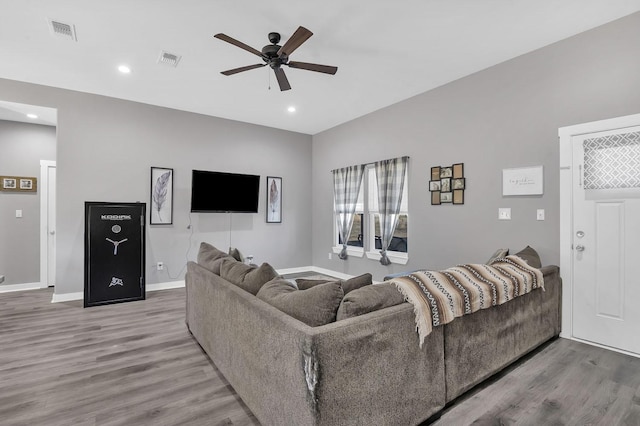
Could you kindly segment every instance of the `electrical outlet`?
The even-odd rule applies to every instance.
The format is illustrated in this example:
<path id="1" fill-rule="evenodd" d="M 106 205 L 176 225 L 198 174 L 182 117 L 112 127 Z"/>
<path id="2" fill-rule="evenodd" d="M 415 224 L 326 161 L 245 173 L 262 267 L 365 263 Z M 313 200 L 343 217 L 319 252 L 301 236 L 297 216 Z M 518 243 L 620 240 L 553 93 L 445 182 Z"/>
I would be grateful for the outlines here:
<path id="1" fill-rule="evenodd" d="M 498 217 L 499 220 L 511 220 L 511 209 L 509 208 L 499 208 L 499 212 Z"/>
<path id="2" fill-rule="evenodd" d="M 158 271 L 162 271 L 164 268 L 164 263 L 162 262 L 157 262 L 156 266 Z"/>
<path id="3" fill-rule="evenodd" d="M 16 210 L 15 213 L 15 217 L 18 218 L 22 218 L 23 216 L 23 211 L 21 210 Z"/>
<path id="4" fill-rule="evenodd" d="M 332 260 L 332 254 L 330 251 L 328 254 L 328 260 Z"/>

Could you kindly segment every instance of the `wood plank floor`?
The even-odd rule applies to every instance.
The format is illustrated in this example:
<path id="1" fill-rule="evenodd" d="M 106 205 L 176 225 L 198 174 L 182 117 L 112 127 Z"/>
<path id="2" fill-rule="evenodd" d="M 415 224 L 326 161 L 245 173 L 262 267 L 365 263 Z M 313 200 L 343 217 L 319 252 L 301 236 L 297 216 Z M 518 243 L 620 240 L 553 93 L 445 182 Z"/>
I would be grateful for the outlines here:
<path id="1" fill-rule="evenodd" d="M 80 302 L 50 304 L 52 290 L 42 290 L 0 294 L 0 425 L 255 425 L 259 424 L 191 336 L 184 323 L 185 289 L 149 292 L 147 300 L 83 309 Z"/>
<path id="2" fill-rule="evenodd" d="M 51 304 L 51 289 L 0 294 L 0 425 L 255 425 L 259 423 L 189 334 L 184 323 L 184 288 L 148 293 L 148 300 L 83 309 L 80 302 Z M 433 425 L 640 425 L 640 359 L 634 358 L 571 341 L 558 339 L 459 399 Z"/>

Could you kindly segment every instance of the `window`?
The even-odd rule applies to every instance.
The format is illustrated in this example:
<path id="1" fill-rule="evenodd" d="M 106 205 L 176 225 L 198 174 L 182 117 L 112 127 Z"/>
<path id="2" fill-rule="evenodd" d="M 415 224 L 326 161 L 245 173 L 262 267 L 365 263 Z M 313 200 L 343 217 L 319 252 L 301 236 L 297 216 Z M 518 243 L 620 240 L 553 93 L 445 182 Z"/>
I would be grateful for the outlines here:
<path id="1" fill-rule="evenodd" d="M 366 252 L 368 259 L 379 259 L 381 247 L 380 215 L 378 209 L 378 194 L 375 168 L 372 163 L 366 167 L 357 203 L 356 212 L 351 232 L 347 242 L 349 255 L 362 256 Z M 403 190 L 401 209 L 396 229 L 387 253 L 392 262 L 406 264 L 408 257 L 408 169 Z M 342 248 L 342 242 L 336 227 L 334 234 L 334 253 L 339 253 Z"/>
<path id="2" fill-rule="evenodd" d="M 631 133 L 619 134 L 585 140 L 583 145 L 584 149 L 584 186 L 585 190 L 640 188 L 640 131 Z"/>
<path id="3" fill-rule="evenodd" d="M 381 248 L 381 242 L 380 217 L 378 205 L 377 183 L 375 169 L 374 167 L 368 167 L 366 172 L 368 201 L 368 209 L 370 229 L 369 235 L 370 239 L 368 256 L 374 258 L 378 256 L 378 252 Z M 398 223 L 391 242 L 387 252 L 391 255 L 401 256 L 408 252 L 408 171 L 405 177 L 405 184 L 403 188 L 403 192 L 400 213 L 398 219 Z"/>
<path id="4" fill-rule="evenodd" d="M 358 198 L 352 228 L 347 243 L 348 246 L 357 247 L 363 247 L 363 227 L 364 205 L 364 190 L 363 192 L 364 182 L 359 191 Z M 336 228 L 336 232 L 338 237 L 338 246 L 343 244 L 342 240 L 339 235 L 339 233 Z"/>

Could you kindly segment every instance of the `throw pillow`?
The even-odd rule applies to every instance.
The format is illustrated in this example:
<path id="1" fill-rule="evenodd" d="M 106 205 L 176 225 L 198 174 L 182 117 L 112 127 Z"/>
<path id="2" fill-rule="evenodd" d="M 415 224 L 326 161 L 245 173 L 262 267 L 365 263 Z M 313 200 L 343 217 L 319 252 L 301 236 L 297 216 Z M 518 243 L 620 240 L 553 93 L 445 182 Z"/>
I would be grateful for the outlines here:
<path id="1" fill-rule="evenodd" d="M 222 259 L 227 258 L 232 259 L 228 254 L 205 242 L 202 242 L 197 256 L 197 263 L 203 267 L 220 276 L 220 268 L 222 261 Z"/>
<path id="2" fill-rule="evenodd" d="M 278 276 L 277 272 L 267 263 L 263 263 L 260 267 L 250 266 L 237 261 L 231 258 L 225 258 L 222 262 L 220 270 L 220 276 L 224 279 L 236 285 L 254 295 L 256 295 L 262 286 Z"/>
<path id="3" fill-rule="evenodd" d="M 541 260 L 539 255 L 532 247 L 528 246 L 514 254 L 519 257 L 526 261 L 529 265 L 535 268 L 541 268 L 542 266 Z"/>
<path id="4" fill-rule="evenodd" d="M 362 287 L 353 291 L 344 297 L 337 311 L 337 321 L 361 315 L 388 307 L 400 304 L 405 301 L 403 296 L 393 284 L 389 283 L 378 284 Z"/>
<path id="5" fill-rule="evenodd" d="M 505 249 L 500 249 L 496 250 L 486 263 L 488 265 L 490 265 L 496 259 L 505 257 L 510 254 L 509 253 L 509 249 Z"/>
<path id="6" fill-rule="evenodd" d="M 324 325 L 336 321 L 336 313 L 344 294 L 340 283 L 336 281 L 319 284 L 305 291 L 296 290 L 285 279 L 275 279 L 265 284 L 258 293 L 257 297 L 285 313 L 313 327 Z"/>
<path id="7" fill-rule="evenodd" d="M 346 280 L 338 280 L 341 284 L 345 295 L 354 290 L 362 287 L 368 285 L 372 285 L 372 274 L 366 273 Z M 316 285 L 328 282 L 335 281 L 337 280 L 323 280 L 300 279 L 296 279 L 296 283 L 299 290 L 306 290 Z"/>
<path id="8" fill-rule="evenodd" d="M 372 274 L 366 273 L 361 275 L 342 281 L 342 285 L 343 289 L 345 295 L 353 291 L 362 287 L 367 286 L 372 284 Z"/>
<path id="9" fill-rule="evenodd" d="M 299 278 L 295 280 L 298 290 L 307 290 L 318 285 L 327 283 L 332 282 L 340 282 L 339 280 L 321 279 L 309 279 Z"/>
<path id="10" fill-rule="evenodd" d="M 244 257 L 240 251 L 236 248 L 230 248 L 229 253 L 229 255 L 239 262 L 245 263 L 244 262 Z"/>

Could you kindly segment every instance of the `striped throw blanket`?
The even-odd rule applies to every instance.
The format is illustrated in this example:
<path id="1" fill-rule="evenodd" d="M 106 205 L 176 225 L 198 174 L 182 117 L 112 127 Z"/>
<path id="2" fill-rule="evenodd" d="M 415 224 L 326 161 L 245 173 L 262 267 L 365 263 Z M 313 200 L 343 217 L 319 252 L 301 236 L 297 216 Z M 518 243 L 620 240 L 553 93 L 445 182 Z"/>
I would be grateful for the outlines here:
<path id="1" fill-rule="evenodd" d="M 441 271 L 419 271 L 390 280 L 414 307 L 420 347 L 422 347 L 425 337 L 432 331 L 432 327 L 448 323 L 457 317 L 504 303 L 537 288 L 544 288 L 543 275 L 539 269 L 530 266 L 522 259 L 513 255 L 497 259 L 489 265 L 481 264 L 464 264 Z"/>

